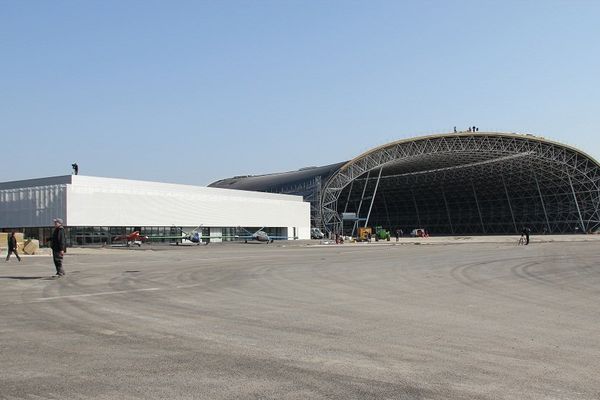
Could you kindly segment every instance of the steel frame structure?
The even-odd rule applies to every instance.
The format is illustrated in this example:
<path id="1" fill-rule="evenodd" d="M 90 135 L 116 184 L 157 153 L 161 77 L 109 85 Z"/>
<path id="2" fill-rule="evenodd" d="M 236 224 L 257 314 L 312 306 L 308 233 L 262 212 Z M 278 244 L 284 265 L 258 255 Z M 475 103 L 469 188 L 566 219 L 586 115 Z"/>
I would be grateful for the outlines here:
<path id="1" fill-rule="evenodd" d="M 392 229 L 424 228 L 436 234 L 497 234 L 514 233 L 526 226 L 534 231 L 551 233 L 586 232 L 598 229 L 600 225 L 600 165 L 588 155 L 572 147 L 532 135 L 489 132 L 477 133 L 440 134 L 397 141 L 373 149 L 353 159 L 338 169 L 320 189 L 320 211 L 315 222 L 327 230 L 337 233 L 346 233 L 338 211 L 356 212 L 358 217 L 365 217 L 365 225 L 382 225 Z"/>

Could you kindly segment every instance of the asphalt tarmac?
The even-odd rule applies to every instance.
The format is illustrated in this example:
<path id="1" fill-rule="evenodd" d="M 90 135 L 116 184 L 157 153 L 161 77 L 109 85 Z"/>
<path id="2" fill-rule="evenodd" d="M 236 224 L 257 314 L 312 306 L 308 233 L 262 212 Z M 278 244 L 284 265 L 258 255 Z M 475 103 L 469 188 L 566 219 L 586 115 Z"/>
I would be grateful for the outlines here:
<path id="1" fill-rule="evenodd" d="M 565 242 L 517 246 L 507 243 L 375 246 L 327 246 L 239 244 L 181 247 L 154 247 L 150 250 L 110 249 L 68 253 L 65 259 L 66 278 L 48 279 L 54 270 L 51 257 L 29 257 L 0 264 L 0 399 L 590 399 L 600 399 L 600 286 L 599 243 Z"/>

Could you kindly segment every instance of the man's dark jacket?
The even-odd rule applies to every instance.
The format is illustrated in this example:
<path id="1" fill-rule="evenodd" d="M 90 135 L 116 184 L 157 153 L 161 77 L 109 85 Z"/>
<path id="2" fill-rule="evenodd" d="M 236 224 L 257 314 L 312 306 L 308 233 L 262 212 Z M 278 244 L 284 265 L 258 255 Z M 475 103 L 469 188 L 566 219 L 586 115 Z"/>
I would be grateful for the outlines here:
<path id="1" fill-rule="evenodd" d="M 62 226 L 58 226 L 60 227 L 55 228 L 53 232 L 52 239 L 52 244 L 51 246 L 53 251 L 57 252 L 62 251 L 66 251 L 66 241 L 64 229 Z"/>
<path id="2" fill-rule="evenodd" d="M 10 236 L 8 246 L 9 250 L 13 251 L 17 249 L 17 241 L 15 237 L 14 236 Z"/>

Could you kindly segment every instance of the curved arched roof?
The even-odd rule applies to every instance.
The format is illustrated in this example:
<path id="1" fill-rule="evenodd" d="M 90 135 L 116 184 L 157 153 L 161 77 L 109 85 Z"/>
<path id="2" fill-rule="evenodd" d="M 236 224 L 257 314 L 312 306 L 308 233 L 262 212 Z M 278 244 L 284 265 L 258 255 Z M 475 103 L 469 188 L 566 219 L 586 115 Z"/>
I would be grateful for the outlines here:
<path id="1" fill-rule="evenodd" d="M 508 133 L 498 132 L 461 132 L 459 133 L 443 133 L 402 139 L 385 144 L 372 148 L 348 161 L 341 166 L 337 171 L 342 171 L 358 161 L 374 153 L 390 147 L 413 142 L 445 138 L 468 137 L 472 138 L 499 137 L 513 138 L 517 140 L 522 140 L 535 141 L 561 147 L 580 154 L 585 157 L 597 163 L 591 156 L 580 150 L 572 146 L 531 134 Z"/>
<path id="2" fill-rule="evenodd" d="M 323 188 L 321 208 L 325 225 L 339 222 L 337 203 L 343 190 L 357 179 L 368 179 L 371 172 L 376 171 L 378 176 L 383 179 L 392 178 L 397 182 L 410 178 L 413 185 L 420 179 L 439 180 L 444 186 L 452 182 L 470 182 L 487 173 L 487 180 L 496 180 L 497 184 L 509 176 L 518 177 L 524 182 L 528 175 L 525 171 L 531 171 L 536 179 L 556 184 L 568 182 L 575 198 L 579 195 L 573 188 L 573 183 L 585 186 L 585 195 L 594 197 L 585 211 L 589 224 L 583 223 L 584 215 L 576 201 L 582 227 L 593 225 L 598 218 L 598 183 L 600 176 L 600 165 L 591 157 L 578 149 L 537 136 L 511 133 L 487 132 L 478 133 L 470 132 L 440 134 L 399 140 L 372 149 L 358 156 L 341 166 L 330 178 Z"/>

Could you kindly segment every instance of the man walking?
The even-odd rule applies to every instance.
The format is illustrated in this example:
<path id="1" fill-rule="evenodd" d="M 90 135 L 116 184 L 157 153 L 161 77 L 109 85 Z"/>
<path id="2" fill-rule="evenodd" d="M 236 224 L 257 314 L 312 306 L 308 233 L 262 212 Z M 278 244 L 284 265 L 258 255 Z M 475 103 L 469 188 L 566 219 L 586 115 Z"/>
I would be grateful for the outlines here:
<path id="1" fill-rule="evenodd" d="M 523 227 L 521 233 L 521 237 L 524 237 L 525 239 L 525 240 L 524 244 L 527 245 L 529 244 L 529 241 L 530 229 L 526 227 Z"/>
<path id="2" fill-rule="evenodd" d="M 6 258 L 6 262 L 8 262 L 11 254 L 14 253 L 20 263 L 21 259 L 17 252 L 17 241 L 15 237 L 15 232 L 12 232 L 9 238 L 8 239 L 8 253 Z"/>
<path id="3" fill-rule="evenodd" d="M 66 241 L 63 224 L 63 220 L 59 218 L 54 219 L 54 224 L 55 228 L 52 235 L 52 247 L 53 259 L 56 269 L 56 277 L 60 277 L 65 275 L 65 273 L 62 265 L 63 259 L 64 254 L 66 250 Z"/>

